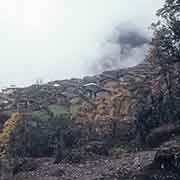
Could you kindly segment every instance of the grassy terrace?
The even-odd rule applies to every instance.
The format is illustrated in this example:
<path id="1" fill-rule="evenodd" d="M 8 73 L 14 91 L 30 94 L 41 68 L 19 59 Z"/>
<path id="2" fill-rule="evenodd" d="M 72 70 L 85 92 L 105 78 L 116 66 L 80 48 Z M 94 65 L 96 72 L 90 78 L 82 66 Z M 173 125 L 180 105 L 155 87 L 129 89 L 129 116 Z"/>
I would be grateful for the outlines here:
<path id="1" fill-rule="evenodd" d="M 48 111 L 50 112 L 44 111 L 36 111 L 32 112 L 31 116 L 32 114 L 32 118 L 33 116 L 36 120 L 37 119 L 45 121 L 48 121 L 51 117 L 50 113 L 51 113 L 56 117 L 58 117 L 63 115 L 67 116 L 65 115 L 70 115 L 70 114 L 74 117 L 77 113 L 79 109 L 80 106 L 78 105 L 72 105 L 69 109 L 66 107 L 62 105 L 52 104 L 54 105 L 49 105 L 48 107 Z"/>
<path id="2" fill-rule="evenodd" d="M 50 105 L 48 106 L 48 110 L 54 114 L 52 115 L 59 116 L 65 114 L 69 114 L 69 112 L 68 108 L 64 107 L 66 106 L 59 105 L 53 104 L 55 105 Z"/>

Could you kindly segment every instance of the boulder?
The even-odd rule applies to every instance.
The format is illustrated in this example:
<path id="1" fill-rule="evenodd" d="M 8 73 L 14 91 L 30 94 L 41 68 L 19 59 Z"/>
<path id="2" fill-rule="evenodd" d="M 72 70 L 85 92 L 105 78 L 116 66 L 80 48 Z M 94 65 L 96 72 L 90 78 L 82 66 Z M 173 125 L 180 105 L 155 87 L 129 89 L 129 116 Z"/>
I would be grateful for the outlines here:
<path id="1" fill-rule="evenodd" d="M 151 164 L 145 167 L 138 172 L 134 173 L 136 174 L 132 176 L 131 177 L 129 180 L 131 179 L 140 180 L 179 180 L 180 174 L 180 147 L 178 146 L 173 146 L 175 147 L 167 148 L 162 148 L 157 151 L 153 161 Z"/>
<path id="2" fill-rule="evenodd" d="M 173 124 L 165 124 L 167 125 L 163 125 L 157 128 L 152 129 L 146 138 L 146 141 L 147 145 L 151 146 L 152 147 L 157 146 L 161 144 L 165 141 L 166 141 L 170 138 L 175 136 L 176 135 L 180 134 L 180 129 L 179 125 Z"/>
<path id="3" fill-rule="evenodd" d="M 25 172 L 34 171 L 38 168 L 38 164 L 37 161 L 33 160 L 35 159 L 30 159 L 24 158 L 26 159 L 17 159 L 14 161 L 13 162 L 13 166 L 12 171 L 13 175 L 15 175 L 21 172 Z"/>
<path id="4" fill-rule="evenodd" d="M 107 144 L 101 141 L 93 141 L 89 143 L 84 147 L 85 152 L 89 153 L 93 153 L 98 155 L 107 156 L 109 155 L 109 149 Z"/>

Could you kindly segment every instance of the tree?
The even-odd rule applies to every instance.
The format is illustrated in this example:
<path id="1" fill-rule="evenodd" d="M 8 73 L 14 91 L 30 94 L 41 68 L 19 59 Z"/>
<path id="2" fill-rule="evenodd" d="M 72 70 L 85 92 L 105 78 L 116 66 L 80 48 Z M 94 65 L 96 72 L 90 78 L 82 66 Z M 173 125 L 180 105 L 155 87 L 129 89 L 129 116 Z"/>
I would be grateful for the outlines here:
<path id="1" fill-rule="evenodd" d="M 159 18 L 158 22 L 152 24 L 152 27 L 154 31 L 154 37 L 152 41 L 152 46 L 153 44 L 154 49 L 153 53 L 156 59 L 155 64 L 159 65 L 160 69 L 160 73 L 163 78 L 166 85 L 166 92 L 164 92 L 168 100 L 168 108 L 175 117 L 177 113 L 175 102 L 176 97 L 174 92 L 179 88 L 177 88 L 178 80 L 180 80 L 179 74 L 180 74 L 179 70 L 180 64 L 180 0 L 165 0 L 164 6 L 160 9 L 157 11 L 157 15 Z"/>
<path id="2" fill-rule="evenodd" d="M 153 44 L 157 49 L 157 54 L 159 62 L 163 61 L 163 63 L 171 63 L 180 62 L 180 0 L 166 0 L 164 5 L 163 8 L 159 9 L 157 12 L 157 16 L 159 17 L 159 21 L 157 23 L 153 23 L 152 26 L 154 30 L 154 35 Z"/>

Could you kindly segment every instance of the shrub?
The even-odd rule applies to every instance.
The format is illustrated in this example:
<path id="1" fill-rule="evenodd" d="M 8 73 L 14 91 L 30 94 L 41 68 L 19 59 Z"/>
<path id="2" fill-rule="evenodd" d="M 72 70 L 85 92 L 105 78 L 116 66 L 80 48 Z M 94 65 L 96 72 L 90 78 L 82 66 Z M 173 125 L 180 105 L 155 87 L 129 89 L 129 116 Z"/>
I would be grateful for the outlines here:
<path id="1" fill-rule="evenodd" d="M 24 118 L 16 127 L 11 133 L 10 141 L 8 145 L 8 150 L 9 154 L 13 157 L 37 157 L 52 156 L 57 148 L 58 143 L 61 143 L 63 147 L 64 146 L 64 142 L 62 139 L 64 138 L 64 134 L 68 131 L 71 123 L 70 118 L 70 116 L 66 115 L 64 115 L 60 117 L 55 117 L 48 120 L 44 121 L 43 120 L 31 115 L 28 115 L 24 117 Z"/>

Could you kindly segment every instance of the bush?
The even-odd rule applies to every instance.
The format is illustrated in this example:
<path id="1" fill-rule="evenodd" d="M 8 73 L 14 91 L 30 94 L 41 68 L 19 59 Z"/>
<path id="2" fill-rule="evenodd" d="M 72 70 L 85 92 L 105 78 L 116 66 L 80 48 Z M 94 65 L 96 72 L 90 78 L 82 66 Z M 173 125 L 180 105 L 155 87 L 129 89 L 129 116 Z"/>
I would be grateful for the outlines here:
<path id="1" fill-rule="evenodd" d="M 66 133 L 69 132 L 69 129 L 71 125 L 70 116 L 66 115 L 66 116 L 57 117 L 46 120 L 45 121 L 34 116 L 30 115 L 24 117 L 24 119 L 20 122 L 18 124 L 14 130 L 12 131 L 10 139 L 8 146 L 8 150 L 9 154 L 13 157 L 37 157 L 52 156 L 57 148 L 58 143 L 60 143 L 63 147 L 65 143 L 63 139 L 64 139 Z M 70 140 L 71 144 L 74 141 L 71 136 Z"/>

